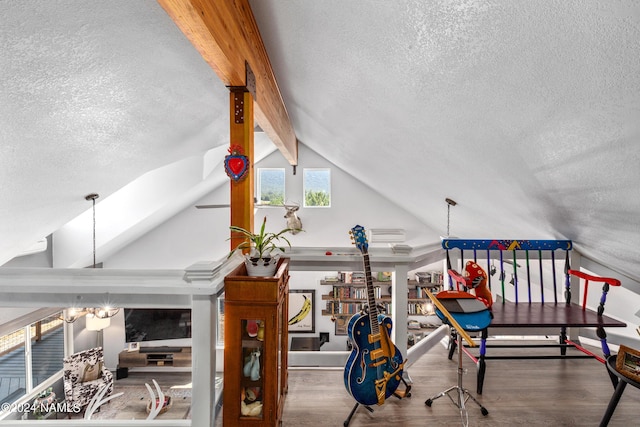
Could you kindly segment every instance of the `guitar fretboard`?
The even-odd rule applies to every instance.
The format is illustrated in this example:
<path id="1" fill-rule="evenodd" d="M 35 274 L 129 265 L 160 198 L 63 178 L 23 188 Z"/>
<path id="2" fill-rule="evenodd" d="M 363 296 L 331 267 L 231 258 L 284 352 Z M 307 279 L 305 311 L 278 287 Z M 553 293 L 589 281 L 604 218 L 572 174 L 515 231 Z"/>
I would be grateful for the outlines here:
<path id="1" fill-rule="evenodd" d="M 372 276 L 370 266 L 369 256 L 367 252 L 363 252 L 363 259 L 368 299 L 369 315 L 370 327 L 372 335 L 376 335 L 379 334 L 378 312 L 376 303 Z"/>

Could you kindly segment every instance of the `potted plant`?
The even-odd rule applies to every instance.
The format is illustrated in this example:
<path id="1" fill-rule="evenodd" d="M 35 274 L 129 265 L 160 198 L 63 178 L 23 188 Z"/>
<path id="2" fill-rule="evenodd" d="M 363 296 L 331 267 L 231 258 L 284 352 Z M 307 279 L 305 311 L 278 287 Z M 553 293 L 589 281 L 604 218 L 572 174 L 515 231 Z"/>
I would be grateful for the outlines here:
<path id="1" fill-rule="evenodd" d="M 247 268 L 247 274 L 250 276 L 273 276 L 276 270 L 280 252 L 284 252 L 285 248 L 281 242 L 286 243 L 288 247 L 292 247 L 289 241 L 284 235 L 285 233 L 303 231 L 300 229 L 287 228 L 283 229 L 277 233 L 270 232 L 266 232 L 266 215 L 258 233 L 254 233 L 241 227 L 235 226 L 230 226 L 231 232 L 243 236 L 245 240 L 232 249 L 228 256 L 232 255 L 239 250 L 249 249 L 249 253 L 245 254 L 245 264 Z"/>
<path id="2" fill-rule="evenodd" d="M 34 416 L 38 419 L 43 419 L 47 412 L 53 411 L 53 406 L 56 402 L 56 395 L 53 391 L 53 387 L 50 387 L 40 392 L 33 402 L 33 408 Z"/>

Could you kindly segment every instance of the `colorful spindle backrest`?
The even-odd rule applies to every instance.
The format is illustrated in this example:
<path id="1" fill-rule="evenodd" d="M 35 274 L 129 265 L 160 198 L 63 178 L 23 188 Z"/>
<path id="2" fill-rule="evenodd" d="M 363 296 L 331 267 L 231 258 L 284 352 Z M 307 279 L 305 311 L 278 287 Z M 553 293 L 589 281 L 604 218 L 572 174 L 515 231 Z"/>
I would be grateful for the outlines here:
<path id="1" fill-rule="evenodd" d="M 514 303 L 519 303 L 519 286 L 520 278 L 518 274 L 519 261 L 523 263 L 526 269 L 526 279 L 528 302 L 532 303 L 532 280 L 530 254 L 537 255 L 539 262 L 538 272 L 539 276 L 539 287 L 540 297 L 544 304 L 544 279 L 542 263 L 543 259 L 550 258 L 552 263 L 553 293 L 554 303 L 557 303 L 557 286 L 555 260 L 555 250 L 564 250 L 566 254 L 564 271 L 565 285 L 564 294 L 566 303 L 569 304 L 571 300 L 571 293 L 569 275 L 569 252 L 572 248 L 572 242 L 568 240 L 512 240 L 504 239 L 500 240 L 452 239 L 443 239 L 442 246 L 446 251 L 447 270 L 453 270 L 449 254 L 450 251 L 456 249 L 460 251 L 460 257 L 464 266 L 465 251 L 473 251 L 473 261 L 477 263 L 477 254 L 479 250 L 486 251 L 486 271 L 489 273 L 496 270 L 493 261 L 498 261 L 500 274 L 498 278 L 501 286 L 502 297 L 505 297 L 505 283 L 510 283 L 514 289 Z M 487 283 L 489 290 L 493 288 L 492 274 L 488 274 Z M 454 279 L 449 273 L 449 289 L 453 289 Z M 461 282 L 456 281 L 456 286 L 460 291 Z M 513 277 L 509 282 L 506 278 L 507 273 Z M 492 252 L 494 252 L 494 260 L 492 260 Z"/>

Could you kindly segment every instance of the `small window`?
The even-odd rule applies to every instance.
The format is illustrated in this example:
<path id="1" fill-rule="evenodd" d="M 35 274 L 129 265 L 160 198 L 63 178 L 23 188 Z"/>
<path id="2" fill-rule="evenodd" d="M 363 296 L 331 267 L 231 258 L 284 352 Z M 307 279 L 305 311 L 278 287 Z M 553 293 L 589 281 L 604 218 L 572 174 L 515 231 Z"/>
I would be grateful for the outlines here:
<path id="1" fill-rule="evenodd" d="M 330 169 L 306 169 L 305 167 L 303 174 L 304 200 L 304 207 L 331 207 L 331 188 Z"/>
<path id="2" fill-rule="evenodd" d="M 257 195 L 258 204 L 265 205 L 283 205 L 285 200 L 285 168 L 259 168 L 257 172 Z"/>

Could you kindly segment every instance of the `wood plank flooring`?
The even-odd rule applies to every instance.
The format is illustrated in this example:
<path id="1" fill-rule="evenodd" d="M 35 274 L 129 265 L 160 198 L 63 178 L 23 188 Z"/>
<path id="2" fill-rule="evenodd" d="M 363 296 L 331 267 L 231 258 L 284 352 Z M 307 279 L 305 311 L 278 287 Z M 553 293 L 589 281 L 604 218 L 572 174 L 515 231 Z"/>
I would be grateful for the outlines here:
<path id="1" fill-rule="evenodd" d="M 530 426 L 598 426 L 613 392 L 613 388 L 605 366 L 596 360 L 586 359 L 567 359 L 563 360 L 489 360 L 483 394 L 477 397 L 490 413 L 483 417 L 479 408 L 471 401 L 467 402 L 469 426 L 516 426 L 520 424 Z M 412 380 L 411 398 L 400 399 L 390 398 L 383 406 L 375 406 L 372 414 L 361 406 L 350 422 L 350 426 L 462 426 L 459 411 L 446 396 L 434 401 L 432 407 L 426 407 L 425 400 L 452 386 L 457 384 L 457 356 L 452 360 L 447 359 L 447 350 L 438 344 L 407 370 Z M 289 389 L 284 408 L 283 427 L 323 426 L 341 426 L 355 403 L 343 386 L 343 370 L 289 369 Z M 640 426 L 640 390 L 627 386 L 609 426 Z M 475 395 L 476 379 L 476 367 L 465 355 L 463 364 L 468 371 L 463 378 L 463 385 Z M 222 426 L 222 415 L 217 418 L 216 426 Z M 520 352 L 536 350 L 503 350 Z M 599 349 L 590 348 L 598 355 Z"/>
<path id="2" fill-rule="evenodd" d="M 477 397 L 490 413 L 485 417 L 472 401 L 467 402 L 469 426 L 511 427 L 520 424 L 531 426 L 598 426 L 613 392 L 613 388 L 604 365 L 594 360 L 582 359 L 560 360 L 488 360 L 483 394 Z M 423 402 L 457 383 L 457 357 L 448 361 L 446 348 L 438 344 L 409 368 L 408 373 L 413 382 L 410 397 L 401 400 L 392 398 L 371 413 L 361 406 L 350 423 L 351 427 L 368 426 L 462 426 L 459 411 L 446 396 L 434 401 L 432 407 L 427 407 Z M 355 403 L 343 386 L 343 369 L 289 369 L 289 392 L 285 401 L 283 427 L 326 426 L 341 426 Z M 609 425 L 613 427 L 640 426 L 640 390 L 628 385 Z M 116 385 L 143 385 L 149 378 L 162 377 L 162 384 L 181 384 L 190 381 L 190 373 L 167 372 L 166 376 L 159 373 L 131 374 L 129 378 L 116 381 Z M 475 395 L 476 381 L 476 367 L 466 356 L 462 359 L 468 372 L 463 377 L 463 385 Z M 532 349 L 492 349 L 491 354 L 520 354 L 524 352 L 549 351 Z M 216 427 L 222 426 L 222 413 L 216 419 Z M 599 354 L 600 349 L 589 347 L 594 353 Z"/>

